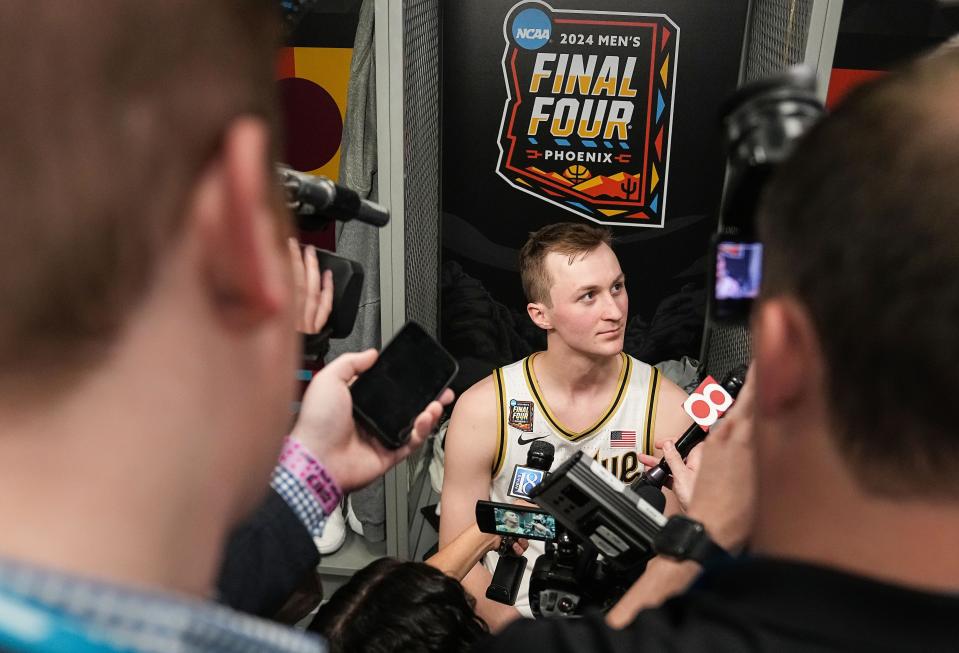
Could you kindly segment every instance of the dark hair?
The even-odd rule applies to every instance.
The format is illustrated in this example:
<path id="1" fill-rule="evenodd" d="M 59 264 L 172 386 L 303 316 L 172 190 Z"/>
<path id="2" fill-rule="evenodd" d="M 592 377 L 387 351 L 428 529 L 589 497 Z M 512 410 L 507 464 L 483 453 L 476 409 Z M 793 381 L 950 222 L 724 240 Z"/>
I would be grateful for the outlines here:
<path id="1" fill-rule="evenodd" d="M 950 407 L 959 363 L 959 112 L 959 51 L 954 50 L 923 59 L 853 94 L 830 116 L 813 129 L 771 181 L 760 209 L 760 232 L 766 248 L 763 296 L 794 295 L 808 308 L 828 367 L 826 393 L 839 449 L 861 485 L 870 492 L 906 496 L 959 498 L 959 435 Z"/>
<path id="2" fill-rule="evenodd" d="M 421 653 L 466 651 L 489 632 L 486 624 L 473 610 L 473 601 L 457 581 L 425 563 L 399 561 L 392 558 L 383 558 L 375 561 L 359 571 L 322 606 L 309 629 L 323 634 L 329 642 L 331 653 L 377 653 L 398 652 Z"/>
<path id="3" fill-rule="evenodd" d="M 531 302 L 541 302 L 551 305 L 550 290 L 552 283 L 545 265 L 545 259 L 548 253 L 555 252 L 572 257 L 589 252 L 603 244 L 611 245 L 612 237 L 609 228 L 578 223 L 563 222 L 548 225 L 530 234 L 519 255 L 519 265 L 522 284 L 527 300 Z"/>
<path id="4" fill-rule="evenodd" d="M 0 104 L 0 195 L 3 199 L 0 256 L 0 370 L 11 377 L 26 371 L 46 380 L 102 359 L 131 311 L 149 287 L 157 261 L 179 234 L 185 205 L 203 167 L 217 151 L 228 123 L 241 114 L 260 116 L 274 124 L 274 66 L 279 34 L 277 7 L 263 0 L 91 0 L 77 3 L 35 0 L 0 3 L 0 75 L 5 87 Z"/>

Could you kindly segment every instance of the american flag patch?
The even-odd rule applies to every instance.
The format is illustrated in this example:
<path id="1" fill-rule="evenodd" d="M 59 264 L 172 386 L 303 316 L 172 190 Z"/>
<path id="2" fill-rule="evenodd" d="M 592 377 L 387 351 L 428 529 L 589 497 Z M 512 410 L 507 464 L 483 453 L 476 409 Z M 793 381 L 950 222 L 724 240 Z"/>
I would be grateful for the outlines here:
<path id="1" fill-rule="evenodd" d="M 636 444 L 636 431 L 632 430 L 615 430 L 610 432 L 609 439 L 610 448 L 635 448 Z"/>

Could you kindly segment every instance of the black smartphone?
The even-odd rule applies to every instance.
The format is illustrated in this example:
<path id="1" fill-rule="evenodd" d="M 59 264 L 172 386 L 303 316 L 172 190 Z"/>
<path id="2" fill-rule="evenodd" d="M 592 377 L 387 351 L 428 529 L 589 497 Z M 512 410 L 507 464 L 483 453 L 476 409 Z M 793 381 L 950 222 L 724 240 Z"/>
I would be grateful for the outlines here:
<path id="1" fill-rule="evenodd" d="M 556 521 L 552 515 L 543 510 L 510 504 L 499 503 L 480 500 L 476 505 L 475 511 L 478 528 L 483 532 L 505 536 L 509 536 L 548 541 L 556 539 Z"/>
<path id="2" fill-rule="evenodd" d="M 752 239 L 732 236 L 727 234 L 718 236 L 715 242 L 715 267 L 712 271 L 712 279 L 714 315 L 716 319 L 723 321 L 745 322 L 748 318 L 754 299 L 758 296 L 761 284 L 763 247 L 762 243 Z"/>
<path id="3" fill-rule="evenodd" d="M 360 263 L 316 247 L 316 255 L 321 274 L 328 269 L 332 271 L 333 277 L 333 299 L 332 310 L 325 326 L 330 330 L 330 338 L 346 338 L 353 330 L 358 311 L 364 279 L 364 270 Z"/>
<path id="4" fill-rule="evenodd" d="M 458 371 L 457 361 L 415 321 L 408 321 L 382 350 L 376 363 L 367 371 L 359 375 L 350 388 L 352 396 L 354 414 L 367 430 L 388 448 L 399 448 L 408 442 L 415 418 L 430 402 L 438 398 L 449 385 Z"/>

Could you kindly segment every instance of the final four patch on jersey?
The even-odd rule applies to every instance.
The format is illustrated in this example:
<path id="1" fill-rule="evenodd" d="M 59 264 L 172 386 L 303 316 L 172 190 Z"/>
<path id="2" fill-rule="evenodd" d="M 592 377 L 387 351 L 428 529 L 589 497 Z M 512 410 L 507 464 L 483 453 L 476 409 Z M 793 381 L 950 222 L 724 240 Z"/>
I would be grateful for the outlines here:
<path id="1" fill-rule="evenodd" d="M 509 404 L 509 411 L 508 422 L 509 426 L 528 433 L 533 431 L 533 420 L 534 410 L 532 401 L 519 401 L 514 399 L 510 399 Z"/>

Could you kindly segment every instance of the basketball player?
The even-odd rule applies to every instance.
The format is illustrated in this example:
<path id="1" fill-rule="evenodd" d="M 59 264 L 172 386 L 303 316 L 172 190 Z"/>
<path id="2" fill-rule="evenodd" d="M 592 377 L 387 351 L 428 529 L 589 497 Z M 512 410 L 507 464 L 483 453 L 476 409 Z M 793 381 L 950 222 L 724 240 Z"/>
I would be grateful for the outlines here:
<path id="1" fill-rule="evenodd" d="M 627 484 L 643 471 L 640 453 L 653 454 L 658 442 L 678 437 L 691 422 L 681 407 L 687 395 L 654 368 L 623 353 L 628 301 L 623 272 L 610 246 L 611 236 L 607 229 L 575 223 L 552 224 L 532 234 L 520 253 L 520 271 L 531 320 L 547 332 L 547 349 L 500 369 L 465 392 L 455 407 L 447 435 L 440 535 L 441 549 L 474 521 L 474 506 L 478 499 L 512 503 L 509 493 L 514 466 L 525 464 L 530 442 L 547 441 L 555 447 L 554 469 L 576 451 L 583 451 Z M 515 608 L 484 599 L 498 556 L 489 553 L 485 566 L 477 564 L 462 583 L 477 600 L 477 611 L 495 631 L 519 616 L 530 616 L 528 582 L 536 558 L 543 553 L 543 542 L 531 542 L 527 554 L 527 566 Z"/>

